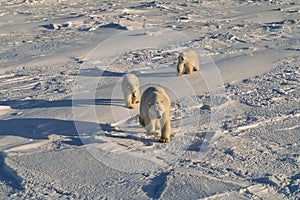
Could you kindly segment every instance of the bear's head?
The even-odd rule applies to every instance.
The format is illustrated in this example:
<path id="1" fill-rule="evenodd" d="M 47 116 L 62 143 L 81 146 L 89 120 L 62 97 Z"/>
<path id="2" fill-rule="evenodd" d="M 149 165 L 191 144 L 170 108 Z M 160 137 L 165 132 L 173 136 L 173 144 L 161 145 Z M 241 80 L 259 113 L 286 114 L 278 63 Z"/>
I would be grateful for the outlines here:
<path id="1" fill-rule="evenodd" d="M 185 58 L 184 53 L 180 53 L 178 57 L 178 62 L 181 63 L 186 62 L 186 56 Z"/>
<path id="2" fill-rule="evenodd" d="M 155 95 L 149 103 L 149 114 L 151 119 L 161 119 L 163 116 L 165 112 L 164 99 L 159 96 L 160 95 Z"/>

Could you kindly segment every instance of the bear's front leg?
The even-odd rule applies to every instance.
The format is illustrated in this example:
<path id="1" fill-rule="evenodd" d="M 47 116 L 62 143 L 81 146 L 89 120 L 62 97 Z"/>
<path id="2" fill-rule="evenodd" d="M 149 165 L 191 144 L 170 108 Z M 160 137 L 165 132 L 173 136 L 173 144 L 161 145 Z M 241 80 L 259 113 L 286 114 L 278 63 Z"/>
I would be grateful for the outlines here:
<path id="1" fill-rule="evenodd" d="M 161 129 L 160 120 L 155 120 L 155 129 L 158 133 Z"/>
<path id="2" fill-rule="evenodd" d="M 178 71 L 177 76 L 181 76 L 183 72 L 184 66 L 184 65 L 185 64 L 181 63 L 177 65 L 177 73 Z"/>
<path id="3" fill-rule="evenodd" d="M 132 95 L 132 104 L 136 104 L 140 103 L 140 95 L 139 90 L 138 92 L 137 90 L 133 92 Z"/>
<path id="4" fill-rule="evenodd" d="M 170 122 L 168 119 L 164 124 L 164 125 L 161 132 L 161 139 L 158 141 L 162 143 L 166 143 L 170 142 L 170 138 L 171 130 Z"/>
<path id="5" fill-rule="evenodd" d="M 193 69 L 193 68 L 192 64 L 188 63 L 185 64 L 186 74 L 189 75 L 192 73 Z"/>
<path id="6" fill-rule="evenodd" d="M 155 130 L 155 125 L 157 120 L 151 120 L 150 122 L 146 127 L 146 128 L 148 132 L 149 133 L 155 135 L 159 135 L 159 132 Z"/>
<path id="7" fill-rule="evenodd" d="M 126 107 L 130 109 L 133 109 L 134 108 L 132 104 L 132 95 L 131 94 L 127 94 L 126 96 L 125 94 Z"/>

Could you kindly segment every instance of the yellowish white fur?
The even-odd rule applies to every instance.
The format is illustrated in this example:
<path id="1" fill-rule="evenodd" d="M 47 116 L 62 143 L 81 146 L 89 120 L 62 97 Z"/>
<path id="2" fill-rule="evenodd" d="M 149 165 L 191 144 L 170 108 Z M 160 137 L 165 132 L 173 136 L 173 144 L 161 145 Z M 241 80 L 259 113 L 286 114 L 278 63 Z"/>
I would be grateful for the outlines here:
<path id="1" fill-rule="evenodd" d="M 177 71 L 178 73 L 177 75 L 179 76 L 183 74 L 184 72 L 188 75 L 192 73 L 194 71 L 199 71 L 200 69 L 199 60 L 197 55 L 195 51 L 186 51 L 188 52 L 183 52 L 179 54 L 178 59 Z"/>
<path id="2" fill-rule="evenodd" d="M 140 101 L 140 85 L 139 80 L 136 75 L 132 74 L 126 74 L 123 76 L 122 85 L 122 89 L 126 105 L 127 108 L 131 109 L 133 108 L 133 104 L 139 103 Z"/>
<path id="3" fill-rule="evenodd" d="M 162 136 L 159 141 L 165 143 L 170 141 L 171 128 L 170 123 L 170 101 L 168 95 L 162 87 L 157 86 L 155 87 L 150 87 L 146 89 L 142 95 L 141 99 L 140 110 L 139 122 L 149 133 Z"/>

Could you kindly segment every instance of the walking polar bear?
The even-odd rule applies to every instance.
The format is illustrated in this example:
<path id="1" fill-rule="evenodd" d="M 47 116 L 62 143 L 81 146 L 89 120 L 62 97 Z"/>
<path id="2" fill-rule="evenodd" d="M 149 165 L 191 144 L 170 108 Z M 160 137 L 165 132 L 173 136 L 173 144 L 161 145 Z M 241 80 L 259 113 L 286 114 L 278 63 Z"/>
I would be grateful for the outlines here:
<path id="1" fill-rule="evenodd" d="M 150 87 L 146 89 L 142 95 L 141 99 L 140 108 L 139 122 L 148 132 L 152 134 L 161 136 L 159 142 L 166 143 L 170 142 L 171 127 L 170 124 L 170 101 L 168 96 L 165 91 L 162 87 L 157 86 L 155 87 Z"/>
<path id="2" fill-rule="evenodd" d="M 140 102 L 140 86 L 139 79 L 133 74 L 125 74 L 122 81 L 122 90 L 123 92 L 126 105 L 127 108 L 132 109 L 133 109 L 133 104 L 136 104 Z"/>
<path id="3" fill-rule="evenodd" d="M 188 52 L 183 52 L 179 54 L 178 59 L 177 72 L 178 72 L 177 76 L 181 76 L 184 72 L 184 68 L 185 69 L 185 73 L 188 75 L 192 73 L 192 71 L 199 71 L 200 69 L 199 60 L 197 55 L 196 52 L 192 51 L 186 51 Z"/>

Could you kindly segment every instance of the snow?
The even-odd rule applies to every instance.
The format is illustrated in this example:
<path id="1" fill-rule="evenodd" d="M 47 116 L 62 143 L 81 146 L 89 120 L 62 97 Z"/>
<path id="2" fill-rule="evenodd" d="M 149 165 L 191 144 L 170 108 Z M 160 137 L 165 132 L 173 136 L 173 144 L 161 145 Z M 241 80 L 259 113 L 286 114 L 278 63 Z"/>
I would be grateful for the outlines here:
<path id="1" fill-rule="evenodd" d="M 222 199 L 300 199 L 300 173 L 299 134 L 300 110 L 299 103 L 300 69 L 299 35 L 300 5 L 296 0 L 277 1 L 239 0 L 196 1 L 92 1 L 78 2 L 72 1 L 13 0 L 0 2 L 0 195 L 0 199 Z M 158 84 L 165 88 L 171 100 L 171 121 L 172 133 L 171 142 L 166 144 L 157 143 L 159 138 L 148 134 L 138 123 L 139 104 L 133 110 L 126 109 L 121 90 L 121 80 L 124 73 L 134 73 L 140 78 L 142 92 L 150 85 Z M 200 71 L 188 76 L 176 76 L 177 57 L 180 51 L 194 49 L 200 58 Z"/>

